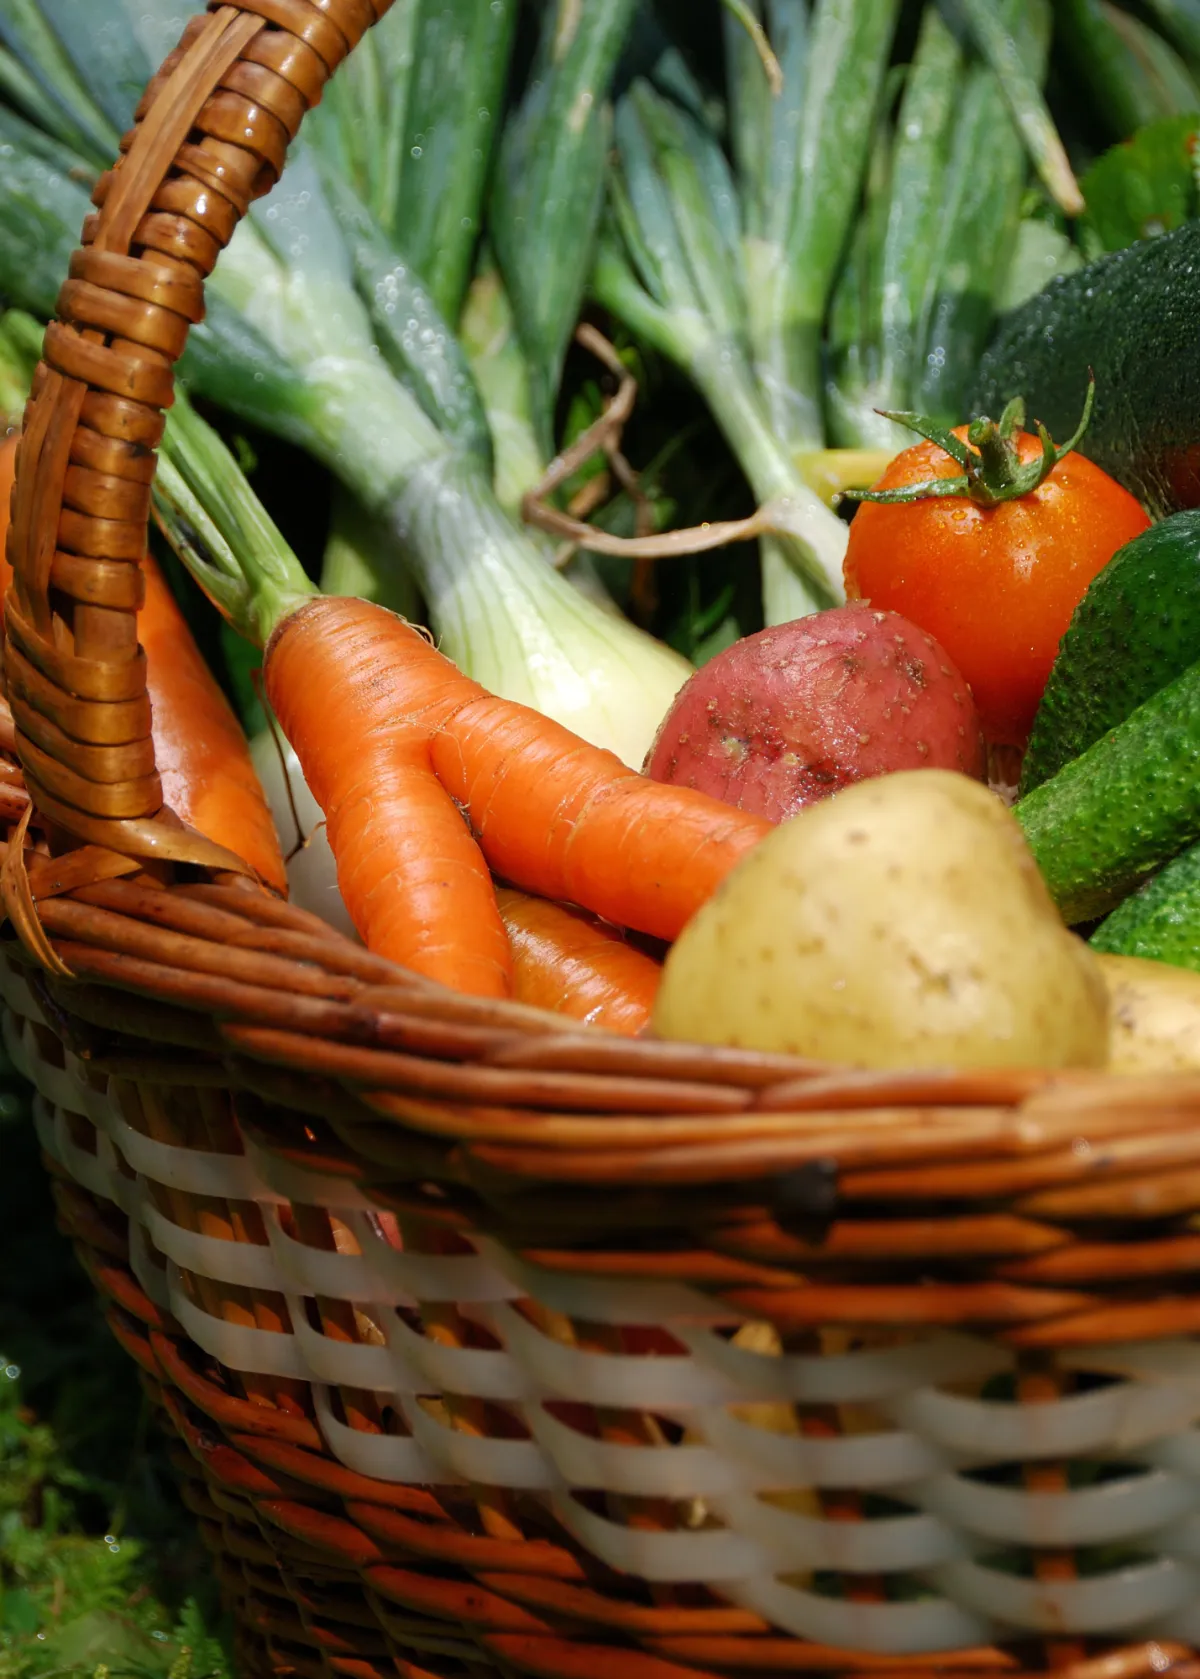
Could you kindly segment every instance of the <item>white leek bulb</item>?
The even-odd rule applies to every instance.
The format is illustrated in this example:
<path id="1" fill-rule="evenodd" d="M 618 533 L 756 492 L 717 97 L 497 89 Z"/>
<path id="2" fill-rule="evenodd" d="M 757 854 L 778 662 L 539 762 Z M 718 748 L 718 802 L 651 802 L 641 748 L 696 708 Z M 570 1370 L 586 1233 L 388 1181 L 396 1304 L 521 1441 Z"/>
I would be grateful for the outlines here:
<path id="1" fill-rule="evenodd" d="M 640 769 L 660 723 L 692 669 L 688 662 L 623 618 L 597 608 L 548 564 L 541 547 L 502 513 L 475 462 L 445 454 L 419 467 L 389 513 L 426 600 L 441 650 L 486 689 L 540 711 L 588 741 L 615 752 L 630 767 Z"/>

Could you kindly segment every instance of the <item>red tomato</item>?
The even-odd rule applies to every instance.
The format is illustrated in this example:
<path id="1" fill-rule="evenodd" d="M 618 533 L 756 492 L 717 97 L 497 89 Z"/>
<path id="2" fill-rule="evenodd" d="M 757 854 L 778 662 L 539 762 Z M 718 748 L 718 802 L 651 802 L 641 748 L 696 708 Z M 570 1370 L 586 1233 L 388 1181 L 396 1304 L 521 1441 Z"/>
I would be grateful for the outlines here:
<path id="1" fill-rule="evenodd" d="M 989 743 L 1024 747 L 1061 638 L 1090 582 L 1116 551 L 1150 524 L 1139 503 L 1105 473 L 1077 453 L 1066 454 L 1037 489 L 989 508 L 978 507 L 967 495 L 930 498 L 906 504 L 861 503 L 852 519 L 844 570 L 848 597 L 903 614 L 936 638 L 970 686 Z M 883 490 L 962 473 L 962 469 L 940 446 L 924 441 L 898 455 L 874 488 Z M 1021 431 L 1014 436 L 1023 462 L 1041 455 L 1038 438 Z M 965 441 L 967 428 L 960 426 L 953 435 Z"/>

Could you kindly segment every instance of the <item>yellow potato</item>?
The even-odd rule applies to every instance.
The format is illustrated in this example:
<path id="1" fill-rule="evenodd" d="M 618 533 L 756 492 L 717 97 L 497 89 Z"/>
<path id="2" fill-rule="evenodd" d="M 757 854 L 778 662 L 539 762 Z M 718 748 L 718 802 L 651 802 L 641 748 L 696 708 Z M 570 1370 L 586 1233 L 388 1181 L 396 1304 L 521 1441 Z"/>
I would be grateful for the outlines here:
<path id="1" fill-rule="evenodd" d="M 1153 960 L 1099 953 L 1096 957 L 1109 989 L 1111 1005 L 1110 1070 L 1121 1073 L 1147 1073 L 1200 1069 L 1200 974 Z"/>
<path id="2" fill-rule="evenodd" d="M 654 1014 L 654 1030 L 663 1037 L 795 1053 L 863 1066 L 1103 1066 L 1108 1056 L 1107 992 L 1093 952 L 1063 927 L 1018 826 L 996 795 L 962 775 L 920 769 L 858 783 L 786 821 L 744 859 L 682 932 L 668 956 Z"/>

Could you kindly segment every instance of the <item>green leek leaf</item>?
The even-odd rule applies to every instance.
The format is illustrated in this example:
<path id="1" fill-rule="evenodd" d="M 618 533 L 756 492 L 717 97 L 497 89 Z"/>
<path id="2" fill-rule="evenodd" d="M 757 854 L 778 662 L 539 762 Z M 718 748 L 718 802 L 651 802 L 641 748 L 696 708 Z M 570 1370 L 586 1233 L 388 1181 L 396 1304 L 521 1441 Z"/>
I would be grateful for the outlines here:
<path id="1" fill-rule="evenodd" d="M 610 133 L 609 87 L 629 25 L 635 0 L 593 0 L 585 7 L 576 0 L 563 0 L 545 9 L 539 51 L 526 90 L 505 126 L 489 210 L 491 235 L 530 370 L 536 415 L 546 457 L 551 454 L 553 413 L 565 352 L 579 314 L 603 201 L 605 152 Z"/>
<path id="2" fill-rule="evenodd" d="M 785 0 L 771 0 L 766 9 L 767 34 L 783 75 L 782 91 L 772 94 L 761 58 L 742 27 L 728 16 L 724 22 L 733 154 L 736 163 L 745 219 L 745 235 L 750 242 L 780 242 L 785 234 L 799 128 L 802 120 L 810 28 L 808 8 Z M 761 5 L 751 8 L 761 17 Z"/>
<path id="3" fill-rule="evenodd" d="M 756 261 L 750 298 L 751 322 L 762 381 L 777 432 L 792 452 L 821 445 L 819 342 L 829 294 L 851 232 L 898 11 L 898 0 L 817 0 L 806 56 L 804 88 L 788 175 L 769 209 L 764 250 Z"/>
<path id="4" fill-rule="evenodd" d="M 1121 40 L 1130 69 L 1145 79 L 1146 86 L 1153 90 L 1157 107 L 1163 114 L 1194 111 L 1200 103 L 1196 82 L 1183 59 L 1169 43 L 1134 14 L 1109 4 L 1104 11 Z"/>
<path id="5" fill-rule="evenodd" d="M 327 176 L 325 184 L 351 260 L 355 285 L 369 312 L 378 343 L 397 377 L 417 398 L 427 415 L 459 449 L 475 454 L 490 471 L 493 452 L 486 413 L 460 343 L 437 310 L 427 288 L 408 261 L 395 249 L 345 184 Z"/>
<path id="6" fill-rule="evenodd" d="M 0 106 L 0 296 L 45 319 L 50 316 L 91 203 L 84 185 L 72 175 L 79 165 L 73 155 L 9 111 Z"/>
<path id="7" fill-rule="evenodd" d="M 677 311 L 700 310 L 700 302 L 677 226 L 672 201 L 659 172 L 651 135 L 645 121 L 644 102 L 636 97 L 647 85 L 641 82 L 621 100 L 616 113 L 617 164 L 611 182 L 611 198 L 614 214 L 641 282 L 656 301 Z"/>
<path id="8" fill-rule="evenodd" d="M 457 323 L 481 229 L 482 200 L 493 148 L 498 138 L 518 0 L 423 0 L 406 117 L 405 152 L 397 197 L 388 222 L 446 320 Z"/>
<path id="9" fill-rule="evenodd" d="M 908 408 L 921 308 L 932 262 L 940 199 L 949 159 L 955 112 L 963 87 L 961 48 L 935 3 L 926 5 L 915 55 L 897 113 L 889 186 L 890 201 L 878 295 L 880 338 L 880 408 Z"/>
<path id="10" fill-rule="evenodd" d="M 0 40 L 40 86 L 58 113 L 49 129 L 57 138 L 72 146 L 96 168 L 104 168 L 115 158 L 120 131 L 97 105 L 58 35 L 48 22 L 36 0 L 6 0 L 0 12 Z M 74 33 L 77 41 L 81 35 L 80 18 L 77 14 Z"/>
<path id="11" fill-rule="evenodd" d="M 1193 72 L 1200 71 L 1200 0 L 1143 0 L 1145 8 L 1160 32 L 1186 61 Z"/>
<path id="12" fill-rule="evenodd" d="M 629 95 L 649 139 L 663 193 L 671 208 L 679 246 L 690 275 L 691 291 L 715 332 L 722 337 L 743 342 L 746 334 L 746 309 L 738 262 L 740 253 L 736 238 L 736 188 L 713 133 L 679 106 L 663 98 L 648 82 L 637 83 Z"/>
<path id="13" fill-rule="evenodd" d="M 942 212 L 923 306 L 922 346 L 912 408 L 950 426 L 963 418 L 969 384 L 995 317 L 995 301 L 1015 251 L 1027 170 L 1026 157 L 998 79 L 986 64 L 971 65 L 953 129 L 950 164 L 945 181 Z M 1027 68 L 1039 83 L 1044 79 L 1050 34 L 1049 12 L 1041 0 L 1000 0 L 1003 21 L 1022 46 Z"/>
<path id="14" fill-rule="evenodd" d="M 511 305 L 495 260 L 485 245 L 464 304 L 458 335 L 486 413 L 493 454 L 493 483 L 499 503 L 510 516 L 517 516 L 523 497 L 540 479 L 547 463 L 535 426 L 529 369 L 518 340 Z"/>
<path id="15" fill-rule="evenodd" d="M 341 226 L 329 202 L 318 162 L 311 149 L 301 141 L 290 152 L 287 171 L 268 194 L 251 207 L 251 226 L 293 278 L 313 286 L 352 289 L 352 264 Z M 245 232 L 240 228 L 234 239 L 247 243 Z"/>
<path id="16" fill-rule="evenodd" d="M 386 235 L 395 236 L 401 177 L 404 166 L 407 113 L 422 0 L 395 0 L 389 12 L 371 28 L 328 85 L 316 110 L 305 120 L 304 137 L 324 158 L 334 174 L 354 192 Z"/>
<path id="17" fill-rule="evenodd" d="M 1056 31 L 1068 69 L 1089 98 L 1093 110 L 1113 139 L 1125 139 L 1147 124 L 1188 109 L 1194 99 L 1179 105 L 1144 54 L 1131 52 L 1126 28 L 1132 18 L 1101 0 L 1054 0 Z"/>
<path id="18" fill-rule="evenodd" d="M 196 8 L 186 0 L 37 0 L 37 8 L 55 35 L 95 103 L 118 136 L 130 129 L 134 112 L 148 81 L 175 46 Z"/>
<path id="19" fill-rule="evenodd" d="M 302 374 L 220 293 L 209 291 L 205 320 L 192 328 L 178 371 L 182 380 L 195 393 L 250 424 L 286 440 L 320 458 L 327 458 L 317 408 Z"/>

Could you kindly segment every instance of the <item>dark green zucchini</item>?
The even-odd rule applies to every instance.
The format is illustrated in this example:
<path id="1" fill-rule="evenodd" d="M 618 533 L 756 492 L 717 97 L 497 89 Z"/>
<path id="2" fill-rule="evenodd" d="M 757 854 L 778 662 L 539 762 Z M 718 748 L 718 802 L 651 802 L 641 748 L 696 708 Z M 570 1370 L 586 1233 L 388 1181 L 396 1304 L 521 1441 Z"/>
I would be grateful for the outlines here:
<path id="1" fill-rule="evenodd" d="M 1200 504 L 1200 222 L 1191 222 L 1174 231 L 1102 257 L 1072 275 L 1053 281 L 1029 302 L 1006 317 L 982 361 L 968 410 L 973 414 L 998 413 L 1014 394 L 1024 395 L 1030 417 L 1042 420 L 1053 435 L 1069 435 L 1083 406 L 1090 369 L 1094 370 L 1097 390 L 1094 416 L 1079 451 L 1103 467 L 1159 516 Z"/>

